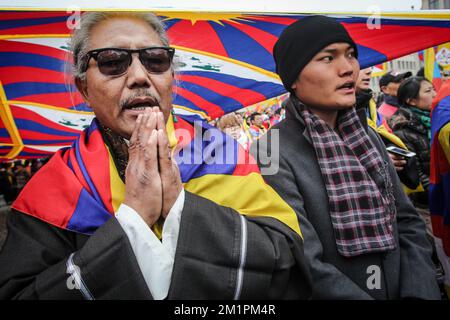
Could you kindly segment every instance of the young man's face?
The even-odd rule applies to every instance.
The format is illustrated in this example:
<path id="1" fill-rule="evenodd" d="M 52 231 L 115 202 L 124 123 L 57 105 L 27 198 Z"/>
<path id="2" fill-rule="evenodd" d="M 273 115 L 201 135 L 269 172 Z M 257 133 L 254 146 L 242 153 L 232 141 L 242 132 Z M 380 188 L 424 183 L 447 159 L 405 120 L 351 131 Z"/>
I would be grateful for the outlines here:
<path id="1" fill-rule="evenodd" d="M 163 113 L 167 122 L 172 106 L 172 90 L 173 74 L 170 68 L 162 73 L 149 73 L 139 60 L 137 52 L 132 57 L 132 62 L 124 74 L 111 76 L 102 74 L 99 70 L 96 60 L 91 57 L 86 74 L 86 79 L 81 86 L 84 97 L 100 122 L 111 129 L 116 133 L 126 138 L 130 138 L 138 115 L 144 112 L 147 107 L 158 106 Z M 136 49 L 164 46 L 157 34 L 146 22 L 133 18 L 119 17 L 105 20 L 94 27 L 89 41 L 89 50 L 104 48 L 115 48 Z"/>
<path id="2" fill-rule="evenodd" d="M 355 87 L 359 72 L 359 64 L 355 56 L 355 51 L 351 45 L 347 43 L 334 43 L 329 45 L 316 54 L 308 64 L 303 69 L 292 87 L 299 100 L 310 107 L 319 109 L 324 111 L 328 110 L 332 111 L 354 107 L 356 101 L 355 96 Z"/>
<path id="3" fill-rule="evenodd" d="M 357 91 L 362 90 L 368 90 L 370 87 L 370 83 L 372 71 L 372 68 L 370 67 L 368 68 L 367 68 L 360 70 L 356 85 L 356 89 Z"/>

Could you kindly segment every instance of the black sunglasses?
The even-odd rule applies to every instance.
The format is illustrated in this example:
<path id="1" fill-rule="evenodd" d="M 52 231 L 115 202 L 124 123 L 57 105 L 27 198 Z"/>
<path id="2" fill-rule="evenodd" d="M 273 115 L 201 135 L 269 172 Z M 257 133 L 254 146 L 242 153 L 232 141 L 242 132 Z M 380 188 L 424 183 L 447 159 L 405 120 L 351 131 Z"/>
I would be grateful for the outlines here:
<path id="1" fill-rule="evenodd" d="M 175 49 L 170 47 L 147 47 L 149 48 L 135 49 L 113 48 L 106 48 L 91 50 L 85 56 L 85 64 L 83 72 L 87 70 L 91 58 L 97 61 L 98 68 L 101 73 L 105 75 L 112 76 L 124 74 L 128 69 L 132 62 L 132 54 L 138 52 L 139 60 L 149 73 L 162 73 L 166 71 L 170 68 L 174 54 Z"/>

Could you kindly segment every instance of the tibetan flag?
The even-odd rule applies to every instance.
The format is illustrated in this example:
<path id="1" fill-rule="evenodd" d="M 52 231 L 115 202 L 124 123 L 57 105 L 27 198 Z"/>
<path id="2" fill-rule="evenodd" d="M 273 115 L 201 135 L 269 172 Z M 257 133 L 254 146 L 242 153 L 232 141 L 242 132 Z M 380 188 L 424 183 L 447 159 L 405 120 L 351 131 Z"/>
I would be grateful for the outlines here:
<path id="1" fill-rule="evenodd" d="M 383 64 L 378 64 L 372 67 L 372 72 L 371 77 L 380 77 L 385 74 L 388 70 L 387 63 L 381 63 Z"/>
<path id="2" fill-rule="evenodd" d="M 430 179 L 430 210 L 433 229 L 435 236 L 441 239 L 443 243 L 444 250 L 447 256 L 450 257 L 450 82 L 446 81 L 440 91 L 435 102 L 436 104 L 432 112 L 432 118 L 431 133 L 432 135 Z"/>
<path id="3" fill-rule="evenodd" d="M 59 150 L 51 159 L 27 184 L 12 207 L 21 212 L 35 217 L 57 227 L 84 234 L 91 234 L 104 223 L 113 216 L 124 199 L 125 193 L 125 186 L 116 169 L 111 151 L 104 143 L 96 118 L 92 123 L 70 147 Z M 264 181 L 257 165 L 251 155 L 240 146 L 238 142 L 216 128 L 210 126 L 203 121 L 194 121 L 195 118 L 177 116 L 175 122 L 171 116 L 166 127 L 175 159 L 179 166 L 181 178 L 185 190 L 208 199 L 220 205 L 229 207 L 244 215 L 272 217 L 282 222 L 301 235 L 297 217 L 293 209 L 268 185 Z"/>
<path id="4" fill-rule="evenodd" d="M 450 69 L 450 42 L 447 42 L 436 47 L 432 47 L 424 50 L 423 54 L 424 68 L 425 78 L 432 82 L 434 86 L 436 91 L 440 91 L 439 90 L 442 84 L 440 69 Z"/>
<path id="5" fill-rule="evenodd" d="M 37 158 L 52 154 L 60 148 L 70 146 L 91 122 L 94 116 L 77 91 L 69 74 L 71 57 L 68 43 L 73 27 L 74 18 L 71 12 L 38 10 L 35 6 L 32 10 L 0 10 L 0 94 L 0 138 L 0 159 Z M 183 116 L 193 116 L 206 120 L 214 119 L 226 114 L 261 102 L 285 93 L 285 89 L 275 71 L 272 48 L 282 31 L 290 24 L 309 15 L 298 13 L 294 14 L 237 12 L 197 12 L 155 11 L 165 25 L 171 44 L 176 50 L 176 74 L 173 91 L 173 103 L 176 114 Z M 374 20 L 366 14 L 355 14 L 350 15 L 338 14 L 328 15 L 343 24 L 357 44 L 359 53 L 358 58 L 362 68 L 378 65 L 387 61 L 450 41 L 450 15 L 446 13 L 381 14 L 376 24 L 368 26 L 368 22 Z"/>

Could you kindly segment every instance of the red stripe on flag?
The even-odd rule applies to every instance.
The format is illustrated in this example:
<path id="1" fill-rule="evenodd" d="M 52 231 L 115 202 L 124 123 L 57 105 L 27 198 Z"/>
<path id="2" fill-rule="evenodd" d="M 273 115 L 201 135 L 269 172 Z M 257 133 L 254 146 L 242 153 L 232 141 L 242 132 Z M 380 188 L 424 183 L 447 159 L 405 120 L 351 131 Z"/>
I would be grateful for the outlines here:
<path id="1" fill-rule="evenodd" d="M 244 16 L 244 18 L 248 18 L 254 20 L 259 20 L 271 23 L 283 25 L 289 25 L 298 20 L 294 18 L 277 17 L 273 16 Z"/>
<path id="2" fill-rule="evenodd" d="M 439 142 L 438 138 L 439 138 L 437 133 L 432 141 L 432 145 L 430 158 L 432 159 L 431 163 L 430 178 L 430 183 L 436 184 L 440 183 L 442 176 L 450 172 L 450 164 L 448 161 L 442 146 Z"/>
<path id="3" fill-rule="evenodd" d="M 66 84 L 66 80 L 69 84 L 73 84 L 73 80 L 72 82 L 69 76 L 67 81 L 64 73 L 56 71 L 31 67 L 0 67 L 0 78 L 3 85 L 14 83 L 27 82 L 38 82 L 49 83 Z"/>
<path id="4" fill-rule="evenodd" d="M 58 22 L 56 23 L 46 24 L 42 25 L 22 27 L 17 28 L 7 29 L 0 30 L 0 35 L 31 35 L 48 34 L 52 35 L 61 34 L 70 34 L 70 33 L 65 22 Z"/>
<path id="5" fill-rule="evenodd" d="M 236 166 L 234 171 L 232 175 L 235 176 L 245 176 L 251 173 L 260 173 L 259 168 L 254 158 L 250 154 L 250 153 L 244 150 L 242 146 L 238 145 L 238 157 Z"/>
<path id="6" fill-rule="evenodd" d="M 71 92 L 51 93 L 41 94 L 16 97 L 15 100 L 20 100 L 29 102 L 40 103 L 57 107 L 68 109 L 80 104 L 84 102 L 83 98 L 81 96 L 77 90 L 76 92 L 69 93 Z"/>
<path id="7" fill-rule="evenodd" d="M 83 174 L 78 163 L 75 152 L 75 148 L 70 148 L 68 152 L 68 156 L 66 160 L 66 164 L 69 160 L 75 175 L 79 180 L 82 185 L 88 192 L 92 194 L 91 190 L 85 179 Z M 80 136 L 80 141 L 85 141 L 86 137 L 86 131 L 83 131 L 81 135 Z"/>
<path id="8" fill-rule="evenodd" d="M 17 41 L 0 40 L 0 52 L 17 52 L 35 54 L 51 57 L 61 60 L 66 61 L 69 54 L 62 49 L 58 49 L 49 46 L 38 44 L 29 43 Z"/>
<path id="9" fill-rule="evenodd" d="M 245 106 L 254 102 L 266 100 L 265 96 L 259 93 L 252 90 L 247 89 L 243 89 L 239 87 L 231 85 L 212 79 L 204 77 L 199 76 L 179 74 L 178 76 L 181 80 L 189 82 L 200 85 L 223 96 L 229 97 L 239 102 Z"/>
<path id="10" fill-rule="evenodd" d="M 23 196 L 13 203 L 13 208 L 24 213 L 41 219 L 57 227 L 65 228 L 70 219 L 72 214 L 76 207 L 79 196 L 81 192 L 82 188 L 77 179 L 73 179 L 73 173 L 63 161 L 61 155 L 61 151 L 58 151 L 47 164 L 40 169 L 40 175 L 46 177 L 45 184 L 59 186 L 63 185 L 65 190 L 73 196 L 63 197 L 57 192 L 56 195 L 50 188 L 46 193 L 38 192 L 40 196 L 35 198 L 36 190 L 42 189 L 42 180 L 33 178 L 27 183 L 23 191 Z M 45 203 L 46 211 L 45 217 L 38 209 L 42 207 Z"/>
<path id="11" fill-rule="evenodd" d="M 114 211 L 112 204 L 112 199 L 110 181 L 110 174 L 103 174 L 106 172 L 110 173 L 109 164 L 109 156 L 104 144 L 103 139 L 99 130 L 94 130 L 89 137 L 89 143 L 80 143 L 79 145 L 84 164 L 89 176 L 103 203 L 108 211 L 113 215 Z M 104 168 L 101 170 L 98 168 Z"/>
<path id="12" fill-rule="evenodd" d="M 61 12 L 41 11 L 25 12 L 3 11 L 5 12 L 0 12 L 0 20 L 4 21 L 5 20 L 11 20 L 30 19 L 43 18 L 62 17 L 66 16 L 68 19 L 69 15 L 69 14 L 65 12 Z"/>
<path id="13" fill-rule="evenodd" d="M 172 45 L 182 46 L 197 50 L 204 51 L 227 57 L 229 56 L 222 43 L 220 38 L 210 24 L 205 21 L 197 21 L 193 26 L 191 21 L 185 21 L 183 20 L 173 25 L 167 32 Z M 209 39 L 206 42 L 205 39 Z"/>
<path id="14" fill-rule="evenodd" d="M 9 137 L 0 137 L 0 143 L 11 144 L 12 142 L 11 138 Z M 3 145 L 2 147 L 4 147 Z"/>
<path id="15" fill-rule="evenodd" d="M 450 226 L 445 224 L 443 215 L 437 215 L 432 213 L 431 216 L 430 214 L 432 224 L 433 234 L 442 240 L 444 251 L 449 258 L 450 256 Z"/>
<path id="16" fill-rule="evenodd" d="M 173 89 L 175 93 L 190 101 L 200 109 L 205 111 L 211 118 L 221 117 L 224 113 L 224 112 L 219 106 L 210 102 L 206 100 L 202 97 L 181 87 L 177 87 Z"/>
<path id="17" fill-rule="evenodd" d="M 188 145 L 194 138 L 194 128 L 191 124 L 184 120 L 180 117 L 176 117 L 178 121 L 174 123 L 175 135 L 175 136 L 177 140 L 177 145 L 176 150 L 178 151 Z"/>
<path id="18" fill-rule="evenodd" d="M 381 25 L 381 29 L 376 29 L 368 30 L 366 24 L 356 23 L 353 24 L 344 22 L 343 24 L 353 38 L 358 44 L 379 52 L 384 55 L 390 60 L 410 53 L 425 48 L 450 41 L 450 31 L 448 28 L 413 26 L 403 26 Z M 431 33 L 433 36 L 429 37 Z"/>
<path id="19" fill-rule="evenodd" d="M 248 35 L 263 47 L 270 53 L 272 53 L 272 50 L 274 45 L 278 38 L 267 32 L 263 30 L 244 24 L 242 24 L 234 22 L 227 22 L 235 28 Z"/>

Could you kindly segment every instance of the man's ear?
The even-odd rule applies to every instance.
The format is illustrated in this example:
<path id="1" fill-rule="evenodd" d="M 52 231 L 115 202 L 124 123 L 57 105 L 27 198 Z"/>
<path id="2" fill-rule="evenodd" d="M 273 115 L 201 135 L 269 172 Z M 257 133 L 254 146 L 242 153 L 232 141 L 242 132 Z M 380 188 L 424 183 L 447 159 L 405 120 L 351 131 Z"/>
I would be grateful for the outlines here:
<path id="1" fill-rule="evenodd" d="M 83 80 L 79 78 L 75 78 L 75 83 L 78 90 L 81 94 L 86 102 L 88 102 L 88 95 L 87 84 L 87 80 Z"/>
<path id="2" fill-rule="evenodd" d="M 297 89 L 299 81 L 300 81 L 300 73 L 296 78 L 292 85 L 291 84 L 291 88 L 294 92 Z"/>
<path id="3" fill-rule="evenodd" d="M 292 88 L 295 92 L 295 90 L 297 87 L 297 80 L 295 81 L 294 82 L 291 86 L 291 90 Z"/>
<path id="4" fill-rule="evenodd" d="M 381 86 L 380 89 L 382 92 L 386 94 L 387 86 Z"/>

